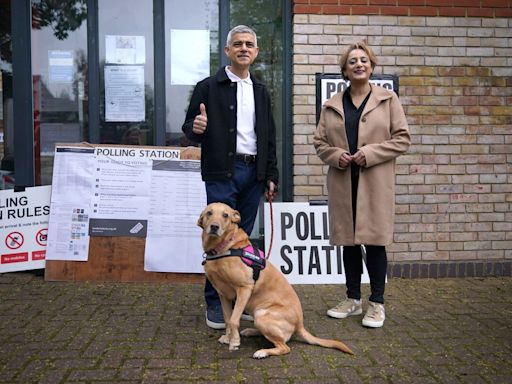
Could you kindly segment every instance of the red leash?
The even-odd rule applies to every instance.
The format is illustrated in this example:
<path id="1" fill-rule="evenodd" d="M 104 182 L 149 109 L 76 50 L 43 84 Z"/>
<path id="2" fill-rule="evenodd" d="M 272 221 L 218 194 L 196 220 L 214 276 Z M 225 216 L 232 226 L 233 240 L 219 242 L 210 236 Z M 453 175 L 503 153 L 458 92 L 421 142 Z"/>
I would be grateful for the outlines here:
<path id="1" fill-rule="evenodd" d="M 272 202 L 273 198 L 271 197 L 269 198 L 268 198 L 270 213 L 271 227 L 271 231 L 270 240 L 269 249 L 266 256 L 266 259 L 269 259 L 272 248 L 273 242 L 274 232 L 274 228 L 273 213 Z"/>

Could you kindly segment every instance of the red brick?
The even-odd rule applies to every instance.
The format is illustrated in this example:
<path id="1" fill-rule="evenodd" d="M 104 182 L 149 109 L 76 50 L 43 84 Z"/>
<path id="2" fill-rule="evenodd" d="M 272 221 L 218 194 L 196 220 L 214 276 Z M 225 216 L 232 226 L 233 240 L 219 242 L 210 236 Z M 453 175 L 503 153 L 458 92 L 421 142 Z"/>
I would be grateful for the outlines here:
<path id="1" fill-rule="evenodd" d="M 369 5 L 396 5 L 396 0 L 370 0 Z"/>
<path id="2" fill-rule="evenodd" d="M 454 1 L 453 6 L 458 7 L 480 7 L 480 6 L 482 2 L 477 0 L 456 0 L 458 1 Z"/>
<path id="3" fill-rule="evenodd" d="M 320 14 L 323 7 L 319 6 L 311 6 L 307 5 L 301 6 L 303 5 L 295 5 L 294 8 L 294 14 Z"/>
<path id="4" fill-rule="evenodd" d="M 376 14 L 380 14 L 380 12 L 379 7 L 373 6 L 352 6 L 351 9 L 351 14 L 354 15 L 361 15 Z"/>
<path id="5" fill-rule="evenodd" d="M 384 6 L 380 8 L 382 16 L 383 15 L 390 15 L 405 16 L 409 15 L 409 7 L 404 6 L 402 7 L 401 7 Z"/>
<path id="6" fill-rule="evenodd" d="M 316 4 L 320 5 L 333 4 L 338 5 L 338 0 L 310 0 L 310 3 L 311 5 Z"/>
<path id="7" fill-rule="evenodd" d="M 494 9 L 492 8 L 467 8 L 467 16 L 470 17 L 492 17 L 494 14 Z"/>
<path id="8" fill-rule="evenodd" d="M 462 17 L 466 16 L 466 13 L 465 8 L 457 8 L 439 7 L 439 16 L 458 16 Z"/>
<path id="9" fill-rule="evenodd" d="M 410 16 L 437 16 L 438 12 L 437 8 L 433 7 L 411 7 L 409 8 Z"/>
<path id="10" fill-rule="evenodd" d="M 397 5 L 400 6 L 421 5 L 422 6 L 426 5 L 425 4 L 425 0 L 397 0 Z"/>
<path id="11" fill-rule="evenodd" d="M 350 13 L 350 7 L 348 6 L 338 6 L 330 5 L 326 5 L 322 7 L 322 13 L 325 14 L 340 14 L 349 15 Z"/>
<path id="12" fill-rule="evenodd" d="M 451 6 L 458 0 L 426 0 L 426 6 Z"/>
<path id="13" fill-rule="evenodd" d="M 488 7 L 503 7 L 505 8 L 510 7 L 510 1 L 508 0 L 486 0 L 485 2 L 485 6 Z"/>
<path id="14" fill-rule="evenodd" d="M 509 9 L 505 9 L 499 8 L 500 9 L 495 9 L 495 17 L 508 17 L 506 18 L 512 17 L 512 9 L 508 8 Z"/>

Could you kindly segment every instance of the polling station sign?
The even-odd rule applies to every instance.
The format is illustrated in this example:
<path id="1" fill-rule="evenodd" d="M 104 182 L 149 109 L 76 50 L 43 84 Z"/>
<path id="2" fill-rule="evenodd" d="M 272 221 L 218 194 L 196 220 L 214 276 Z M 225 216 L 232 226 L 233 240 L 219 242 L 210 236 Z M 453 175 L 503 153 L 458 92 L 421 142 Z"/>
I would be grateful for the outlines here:
<path id="1" fill-rule="evenodd" d="M 0 191 L 0 273 L 44 268 L 49 219 L 51 186 L 42 186 L 40 187 L 26 188 L 25 191 L 4 190 Z"/>
<path id="2" fill-rule="evenodd" d="M 287 279 L 292 284 L 345 284 L 345 275 L 343 269 L 343 247 L 329 245 L 328 213 L 326 204 L 312 204 L 305 202 L 294 202 L 290 203 L 272 203 L 272 219 L 269 202 L 264 204 L 265 235 L 265 249 L 268 253 L 273 225 L 273 243 L 269 258 L 272 263 Z M 363 262 L 362 283 L 368 283 L 369 279 L 366 266 Z"/>
<path id="3" fill-rule="evenodd" d="M 344 80 L 340 74 L 334 74 L 316 73 L 316 121 L 319 121 L 321 109 L 325 102 L 335 94 L 344 91 L 350 85 L 350 81 Z M 398 96 L 399 87 L 398 80 L 398 76 L 394 75 L 373 75 L 370 80 L 370 83 L 394 91 Z"/>

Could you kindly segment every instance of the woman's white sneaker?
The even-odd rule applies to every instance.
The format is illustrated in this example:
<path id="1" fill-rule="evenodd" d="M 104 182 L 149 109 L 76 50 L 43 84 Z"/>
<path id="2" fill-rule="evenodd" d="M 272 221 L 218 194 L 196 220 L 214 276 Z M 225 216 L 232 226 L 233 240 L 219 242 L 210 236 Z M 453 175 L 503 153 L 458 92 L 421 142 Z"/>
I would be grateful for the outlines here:
<path id="1" fill-rule="evenodd" d="M 358 300 L 347 298 L 346 299 L 333 308 L 332 308 L 327 311 L 327 315 L 331 317 L 340 319 L 345 318 L 349 316 L 358 315 L 362 313 L 362 307 L 361 300 Z"/>
<path id="2" fill-rule="evenodd" d="M 382 327 L 384 323 L 385 317 L 385 312 L 384 305 L 379 303 L 369 301 L 369 306 L 365 315 L 362 321 L 363 326 L 375 328 Z"/>

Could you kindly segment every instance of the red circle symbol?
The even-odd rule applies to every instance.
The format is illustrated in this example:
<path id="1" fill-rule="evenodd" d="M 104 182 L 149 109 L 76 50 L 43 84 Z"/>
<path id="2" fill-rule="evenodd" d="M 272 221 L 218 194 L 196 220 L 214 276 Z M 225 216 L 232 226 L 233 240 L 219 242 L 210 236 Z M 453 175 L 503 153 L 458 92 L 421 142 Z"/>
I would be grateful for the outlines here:
<path id="1" fill-rule="evenodd" d="M 24 236 L 19 232 L 12 232 L 6 237 L 5 242 L 6 246 L 10 249 L 17 249 L 21 247 L 23 245 L 24 241 Z"/>
<path id="2" fill-rule="evenodd" d="M 41 246 L 46 246 L 47 242 L 48 233 L 48 229 L 47 228 L 43 228 L 36 233 L 36 242 Z"/>

